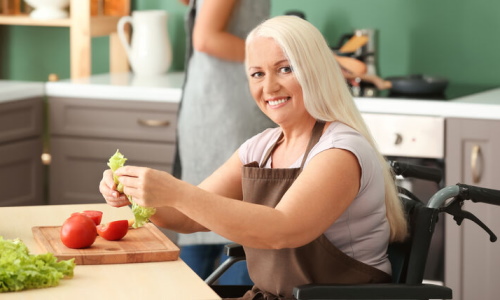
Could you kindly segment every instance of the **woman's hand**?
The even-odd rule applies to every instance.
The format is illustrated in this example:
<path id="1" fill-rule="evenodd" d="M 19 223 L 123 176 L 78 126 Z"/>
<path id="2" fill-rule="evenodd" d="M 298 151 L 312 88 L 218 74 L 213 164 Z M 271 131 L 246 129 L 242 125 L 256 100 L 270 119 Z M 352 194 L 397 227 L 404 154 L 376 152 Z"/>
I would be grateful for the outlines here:
<path id="1" fill-rule="evenodd" d="M 387 80 L 385 80 L 376 75 L 366 74 L 364 74 L 358 77 L 363 81 L 369 82 L 373 84 L 378 88 L 376 89 L 382 90 L 391 89 L 392 87 L 392 82 Z"/>
<path id="2" fill-rule="evenodd" d="M 108 204 L 114 207 L 119 207 L 128 205 L 130 202 L 127 197 L 127 196 L 121 193 L 116 190 L 116 184 L 114 183 L 112 170 L 108 169 L 103 172 L 103 177 L 99 185 L 99 189 L 104 198 Z"/>
<path id="3" fill-rule="evenodd" d="M 174 203 L 168 203 L 169 199 L 174 199 L 177 197 L 172 197 L 177 189 L 174 181 L 178 181 L 175 178 L 166 172 L 161 171 L 149 168 L 132 166 L 125 166 L 116 170 L 114 174 L 118 177 L 119 182 L 123 185 L 123 193 L 133 198 L 134 202 L 141 206 L 148 207 L 155 207 L 170 206 Z"/>
<path id="4" fill-rule="evenodd" d="M 180 0 L 178 1 L 185 5 L 188 5 L 190 1 L 191 0 Z"/>
<path id="5" fill-rule="evenodd" d="M 118 176 L 120 182 L 123 186 L 123 194 L 117 191 L 113 178 L 113 174 L 111 170 L 104 171 L 102 179 L 100 183 L 99 189 L 108 204 L 114 207 L 119 207 L 131 204 L 127 197 L 132 197 L 133 201 L 141 206 L 158 208 L 156 212 L 150 219 L 158 226 L 171 229 L 175 231 L 186 233 L 190 233 L 198 231 L 206 231 L 207 229 L 187 217 L 176 209 L 171 207 L 174 203 L 173 199 L 178 199 L 180 195 L 173 192 L 181 190 L 178 187 L 180 182 L 168 173 L 148 168 L 131 166 L 125 166 L 116 170 L 114 174 Z"/>

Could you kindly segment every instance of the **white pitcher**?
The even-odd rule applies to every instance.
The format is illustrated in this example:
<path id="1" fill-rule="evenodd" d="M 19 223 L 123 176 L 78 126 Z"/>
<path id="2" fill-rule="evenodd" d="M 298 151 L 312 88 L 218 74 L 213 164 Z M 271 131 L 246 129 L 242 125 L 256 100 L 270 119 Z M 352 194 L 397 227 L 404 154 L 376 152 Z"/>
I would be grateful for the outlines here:
<path id="1" fill-rule="evenodd" d="M 134 73 L 141 76 L 151 76 L 160 75 L 168 71 L 172 61 L 172 49 L 167 28 L 167 12 L 162 10 L 146 10 L 142 11 L 134 11 L 131 16 L 125 16 L 120 19 L 117 25 L 117 29 L 119 37 L 126 51 L 131 66 Z M 126 23 L 130 23 L 132 28 L 131 43 L 129 44 L 125 34 L 124 27 Z"/>

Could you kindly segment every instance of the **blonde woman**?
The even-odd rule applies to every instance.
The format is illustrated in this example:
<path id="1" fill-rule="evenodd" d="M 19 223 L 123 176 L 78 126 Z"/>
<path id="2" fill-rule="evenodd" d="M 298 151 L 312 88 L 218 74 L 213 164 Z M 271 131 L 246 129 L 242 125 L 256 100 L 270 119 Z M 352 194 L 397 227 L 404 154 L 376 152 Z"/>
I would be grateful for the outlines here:
<path id="1" fill-rule="evenodd" d="M 178 180 L 167 173 L 147 168 L 127 166 L 116 171 L 125 193 L 131 195 L 141 205 L 158 208 L 152 220 L 158 225 L 182 232 L 213 231 L 244 246 L 250 275 L 255 285 L 242 299 L 293 299 L 292 290 L 294 286 L 310 283 L 360 283 L 391 282 L 391 266 L 387 256 L 388 242 L 405 238 L 407 227 L 389 168 L 376 147 L 349 93 L 340 69 L 320 32 L 308 22 L 293 16 L 280 16 L 265 21 L 251 32 L 246 41 L 246 71 L 252 96 L 262 111 L 280 127 L 266 130 L 246 141 L 227 162 L 198 186 Z M 110 171 L 104 174 L 100 189 L 108 203 L 113 206 L 128 205 L 126 197 L 116 192 Z"/>

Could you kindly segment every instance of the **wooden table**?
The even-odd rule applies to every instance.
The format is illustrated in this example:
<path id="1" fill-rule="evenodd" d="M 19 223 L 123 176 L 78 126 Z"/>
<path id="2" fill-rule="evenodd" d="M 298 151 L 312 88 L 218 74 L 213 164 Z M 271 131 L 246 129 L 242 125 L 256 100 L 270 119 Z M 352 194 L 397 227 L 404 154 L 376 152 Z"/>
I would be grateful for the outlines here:
<path id="1" fill-rule="evenodd" d="M 170 299 L 175 300 L 220 299 L 215 292 L 180 259 L 175 261 L 144 263 L 93 265 L 76 265 L 73 279 L 63 279 L 57 287 L 29 290 L 0 294 L 0 299 L 14 299 L 33 300 L 48 299 L 54 300 L 61 299 Z M 103 211 L 103 223 L 119 219 L 129 219 L 133 217 L 129 207 L 114 208 L 106 204 L 85 204 L 81 205 L 60 205 L 9 207 L 0 207 L 0 235 L 7 239 L 21 238 L 33 254 L 41 253 L 30 229 L 34 226 L 51 226 L 60 225 L 74 212 L 86 210 L 98 210 Z"/>

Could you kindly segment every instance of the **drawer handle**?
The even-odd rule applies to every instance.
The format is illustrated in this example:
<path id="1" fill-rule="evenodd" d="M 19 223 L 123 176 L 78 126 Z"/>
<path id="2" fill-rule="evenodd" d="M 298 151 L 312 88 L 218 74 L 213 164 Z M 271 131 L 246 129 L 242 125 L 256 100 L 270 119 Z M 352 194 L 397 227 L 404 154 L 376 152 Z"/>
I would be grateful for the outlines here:
<path id="1" fill-rule="evenodd" d="M 137 123 L 138 122 L 141 125 L 151 127 L 165 127 L 170 126 L 170 121 L 166 120 L 154 120 L 150 119 L 146 120 L 142 119 L 138 119 Z"/>
<path id="2" fill-rule="evenodd" d="M 474 145 L 471 152 L 471 170 L 473 183 L 475 184 L 479 183 L 481 179 L 481 175 L 479 171 L 478 162 L 480 158 L 481 154 L 481 149 L 479 145 Z"/>
<path id="3" fill-rule="evenodd" d="M 44 152 L 41 156 L 41 160 L 43 165 L 50 165 L 51 163 L 51 154 L 49 153 Z"/>

